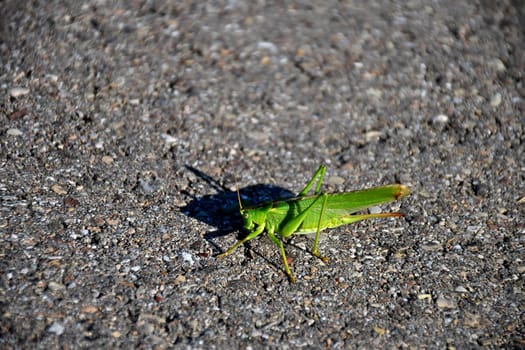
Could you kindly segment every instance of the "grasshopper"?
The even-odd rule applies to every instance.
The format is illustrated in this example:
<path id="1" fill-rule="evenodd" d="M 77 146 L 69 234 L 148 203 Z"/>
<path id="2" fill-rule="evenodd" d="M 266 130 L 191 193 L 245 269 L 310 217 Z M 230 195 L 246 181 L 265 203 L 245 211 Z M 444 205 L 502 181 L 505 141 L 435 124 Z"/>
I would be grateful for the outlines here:
<path id="1" fill-rule="evenodd" d="M 244 228 L 248 232 L 247 236 L 240 240 L 223 253 L 218 255 L 217 258 L 222 258 L 229 255 L 244 243 L 258 236 L 265 230 L 270 238 L 279 249 L 286 274 L 291 282 L 295 283 L 296 279 L 290 270 L 282 241 L 276 234 L 282 238 L 288 238 L 294 234 L 301 234 L 316 233 L 311 253 L 326 263 L 329 259 L 318 252 L 319 237 L 322 230 L 348 224 L 366 219 L 403 216 L 403 213 L 386 213 L 358 214 L 358 212 L 373 206 L 394 201 L 406 196 L 411 192 L 407 186 L 399 184 L 393 184 L 355 191 L 329 194 L 319 191 L 326 172 L 326 167 L 322 164 L 304 188 L 296 197 L 263 203 L 255 206 L 243 208 L 238 190 L 237 195 Z M 314 184 L 317 178 L 314 195 L 307 195 Z"/>

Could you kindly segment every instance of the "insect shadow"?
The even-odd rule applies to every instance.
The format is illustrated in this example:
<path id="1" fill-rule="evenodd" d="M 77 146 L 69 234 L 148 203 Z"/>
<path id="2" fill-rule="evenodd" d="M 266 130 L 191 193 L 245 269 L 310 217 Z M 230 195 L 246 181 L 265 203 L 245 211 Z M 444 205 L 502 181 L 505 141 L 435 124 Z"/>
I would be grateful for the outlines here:
<path id="1" fill-rule="evenodd" d="M 215 227 L 216 230 L 206 233 L 204 237 L 214 248 L 218 253 L 223 250 L 212 241 L 216 238 L 221 237 L 237 232 L 238 238 L 242 238 L 247 234 L 243 229 L 241 216 L 239 212 L 239 205 L 236 191 L 231 191 L 214 179 L 201 171 L 190 166 L 186 165 L 186 168 L 214 189 L 217 193 L 200 197 L 196 197 L 184 192 L 193 198 L 187 205 L 181 208 L 181 212 L 190 217 L 194 218 L 211 226 Z M 268 184 L 257 184 L 239 189 L 239 192 L 243 207 L 253 206 L 262 203 L 275 200 L 294 197 L 296 194 L 284 188 Z"/>

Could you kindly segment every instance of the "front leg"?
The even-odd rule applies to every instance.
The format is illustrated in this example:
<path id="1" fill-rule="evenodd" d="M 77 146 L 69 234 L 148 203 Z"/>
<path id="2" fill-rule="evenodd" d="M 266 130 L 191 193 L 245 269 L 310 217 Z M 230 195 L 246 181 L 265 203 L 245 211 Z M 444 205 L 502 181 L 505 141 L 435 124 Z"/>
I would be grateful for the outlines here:
<path id="1" fill-rule="evenodd" d="M 240 246 L 246 242 L 256 237 L 262 233 L 264 231 L 265 225 L 259 225 L 243 239 L 238 241 L 238 242 L 231 247 L 225 252 L 216 256 L 216 257 L 220 259 L 230 254 L 234 251 Z"/>

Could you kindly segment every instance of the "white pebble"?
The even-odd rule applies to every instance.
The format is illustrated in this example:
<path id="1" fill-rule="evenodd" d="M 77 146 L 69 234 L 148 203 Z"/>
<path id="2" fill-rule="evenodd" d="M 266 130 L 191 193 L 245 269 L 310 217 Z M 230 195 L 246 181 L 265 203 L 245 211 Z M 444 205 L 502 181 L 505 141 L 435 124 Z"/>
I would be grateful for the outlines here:
<path id="1" fill-rule="evenodd" d="M 29 89 L 25 88 L 13 88 L 9 90 L 9 95 L 14 98 L 16 98 L 27 94 L 31 91 Z"/>
<path id="2" fill-rule="evenodd" d="M 499 72 L 503 72 L 506 70 L 506 66 L 505 65 L 500 59 L 496 58 L 489 62 L 489 66 L 490 66 Z"/>
<path id="3" fill-rule="evenodd" d="M 278 50 L 277 46 L 271 42 L 268 42 L 262 41 L 257 43 L 257 48 L 260 49 L 268 50 L 273 53 L 276 53 Z"/>
<path id="4" fill-rule="evenodd" d="M 497 93 L 491 98 L 490 103 L 492 107 L 496 107 L 500 105 L 502 101 L 502 97 L 500 93 Z"/>
<path id="5" fill-rule="evenodd" d="M 61 335 L 64 333 L 65 327 L 61 324 L 57 322 L 55 322 L 49 327 L 48 332 L 53 333 L 57 335 Z"/>
<path id="6" fill-rule="evenodd" d="M 7 135 L 14 136 L 19 136 L 23 135 L 23 132 L 20 130 L 15 128 L 11 128 L 7 130 Z"/>
<path id="7" fill-rule="evenodd" d="M 444 124 L 448 122 L 449 121 L 449 117 L 447 115 L 441 114 L 436 116 L 433 119 L 433 123 L 440 124 Z"/>
<path id="8" fill-rule="evenodd" d="M 168 134 L 161 134 L 161 136 L 165 141 L 166 144 L 169 145 L 175 144 L 179 142 L 178 138 L 175 137 Z"/>
<path id="9" fill-rule="evenodd" d="M 182 252 L 182 256 L 183 260 L 191 265 L 195 264 L 193 259 L 192 254 L 186 252 Z"/>
<path id="10" fill-rule="evenodd" d="M 376 214 L 381 213 L 381 208 L 378 206 L 373 206 L 368 208 L 368 212 L 371 214 Z"/>
<path id="11" fill-rule="evenodd" d="M 455 292 L 462 293 L 466 293 L 469 291 L 466 288 L 460 285 L 461 286 L 456 287 Z"/>

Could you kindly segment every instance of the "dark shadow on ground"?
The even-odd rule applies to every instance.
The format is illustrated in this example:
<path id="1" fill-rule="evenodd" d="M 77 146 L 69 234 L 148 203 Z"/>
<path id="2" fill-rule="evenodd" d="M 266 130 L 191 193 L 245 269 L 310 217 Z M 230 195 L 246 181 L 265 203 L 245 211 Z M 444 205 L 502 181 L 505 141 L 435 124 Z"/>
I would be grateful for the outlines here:
<path id="1" fill-rule="evenodd" d="M 237 232 L 239 238 L 243 237 L 246 233 L 243 229 L 236 192 L 229 190 L 208 175 L 186 164 L 186 168 L 218 192 L 212 195 L 207 195 L 200 197 L 195 197 L 185 206 L 181 208 L 181 212 L 187 215 L 216 228 L 216 230 L 206 233 L 204 237 L 218 252 L 222 251 L 213 241 L 213 239 Z M 286 189 L 272 185 L 258 184 L 240 189 L 239 190 L 243 207 L 247 207 L 270 201 L 274 201 L 278 199 L 294 197 L 295 194 Z"/>

